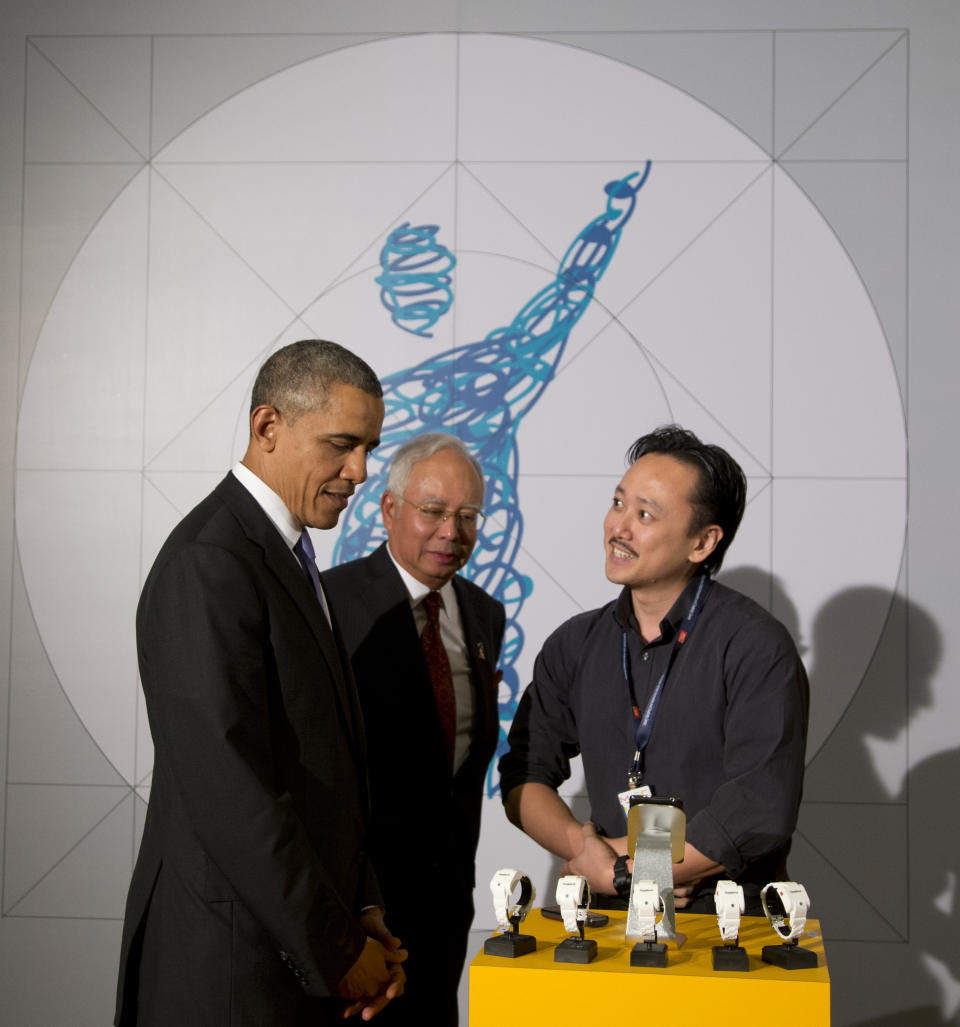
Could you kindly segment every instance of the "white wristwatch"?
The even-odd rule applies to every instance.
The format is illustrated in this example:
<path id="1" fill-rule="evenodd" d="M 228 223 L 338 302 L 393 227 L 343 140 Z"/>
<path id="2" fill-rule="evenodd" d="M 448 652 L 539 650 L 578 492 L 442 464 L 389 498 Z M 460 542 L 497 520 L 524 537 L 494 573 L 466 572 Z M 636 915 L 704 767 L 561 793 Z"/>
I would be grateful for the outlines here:
<path id="1" fill-rule="evenodd" d="M 724 879 L 717 882 L 714 895 L 719 931 L 724 942 L 737 942 L 741 918 L 745 908 L 745 901 L 743 887 L 733 881 Z"/>
<path id="2" fill-rule="evenodd" d="M 514 922 L 519 923 L 525 919 L 536 897 L 535 889 L 528 876 L 515 869 L 505 868 L 495 872 L 490 883 L 494 909 L 498 924 L 505 930 L 510 930 Z M 512 893 L 519 885 L 520 893 L 517 902 L 511 907 L 510 900 Z"/>
<path id="3" fill-rule="evenodd" d="M 656 939 L 656 933 L 657 913 L 664 911 L 663 903 L 657 883 L 651 880 L 639 880 L 634 883 L 631 891 L 630 900 L 636 915 L 637 932 L 643 940 Z"/>
<path id="4" fill-rule="evenodd" d="M 565 929 L 569 934 L 580 934 L 580 924 L 585 922 L 589 911 L 590 895 L 589 885 L 586 878 L 580 875 L 566 875 L 559 878 L 556 890 L 556 900 L 559 905 Z"/>
<path id="5" fill-rule="evenodd" d="M 786 942 L 799 938 L 805 929 L 809 900 L 807 893 L 803 885 L 795 882 L 771 882 L 765 886 L 761 893 L 761 899 L 764 912 L 777 934 Z M 775 903 L 781 907 L 780 911 L 770 908 Z M 789 928 L 786 928 L 786 922 L 789 918 Z M 772 893 L 769 903 L 767 895 Z"/>

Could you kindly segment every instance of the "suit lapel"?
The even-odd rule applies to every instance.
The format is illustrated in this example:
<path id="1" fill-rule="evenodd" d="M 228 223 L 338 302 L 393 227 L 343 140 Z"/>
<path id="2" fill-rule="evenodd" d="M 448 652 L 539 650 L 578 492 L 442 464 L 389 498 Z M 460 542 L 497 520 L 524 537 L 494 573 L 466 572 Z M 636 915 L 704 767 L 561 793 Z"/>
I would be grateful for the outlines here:
<path id="1" fill-rule="evenodd" d="M 400 627 L 385 643 L 385 659 L 395 659 L 399 666 L 422 667 L 420 679 L 409 684 L 423 689 L 433 707 L 433 694 L 406 588 L 383 543 L 366 561 L 371 579 L 367 594 L 370 623 L 375 623 L 396 607 L 401 605 L 407 616 L 392 619 Z M 485 751 L 484 741 L 492 731 L 496 735 L 498 725 L 493 640 L 486 637 L 481 627 L 484 622 L 468 586 L 460 576 L 454 576 L 453 582 L 463 630 L 474 700 L 474 712 L 471 751 Z M 436 745 L 438 754 L 442 752 L 442 741 L 437 721 Z M 472 763 L 469 756 L 460 773 Z M 417 729 L 423 731 L 423 725 L 416 725 Z"/>
<path id="2" fill-rule="evenodd" d="M 411 635 L 417 639 L 415 624 L 409 594 L 387 551 L 387 545 L 385 541 L 368 559 L 370 573 L 376 584 L 369 592 L 369 601 L 371 609 L 371 620 L 376 621 L 384 614 L 398 605 L 403 605 L 409 614 L 410 632 L 405 634 L 408 641 Z"/>
<path id="3" fill-rule="evenodd" d="M 362 732 L 358 732 L 359 717 L 352 685 L 347 684 L 339 651 L 333 633 L 311 584 L 286 542 L 253 497 L 233 475 L 229 474 L 218 486 L 217 492 L 236 517 L 249 540 L 263 550 L 264 564 L 289 594 L 308 624 L 327 665 L 351 735 L 355 739 L 362 737 Z"/>
<path id="4" fill-rule="evenodd" d="M 484 751 L 483 741 L 492 731 L 495 737 L 498 727 L 497 698 L 495 676 L 495 664 L 496 652 L 491 638 L 486 637 L 480 627 L 484 622 L 465 580 L 456 575 L 453 580 L 463 628 L 474 698 L 474 722 L 472 734 L 472 750 Z"/>
<path id="5" fill-rule="evenodd" d="M 386 640 L 385 657 L 400 666 L 419 669 L 419 674 L 411 673 L 407 680 L 406 689 L 415 689 L 421 694 L 409 708 L 427 708 L 431 711 L 429 723 L 411 722 L 410 731 L 419 733 L 421 746 L 428 746 L 434 751 L 438 768 L 446 768 L 446 774 L 451 773 L 446 758 L 440 722 L 435 712 L 434 696 L 407 589 L 383 543 L 369 558 L 368 565 L 372 581 L 369 592 L 371 607 L 371 623 L 386 619 L 394 626 Z"/>

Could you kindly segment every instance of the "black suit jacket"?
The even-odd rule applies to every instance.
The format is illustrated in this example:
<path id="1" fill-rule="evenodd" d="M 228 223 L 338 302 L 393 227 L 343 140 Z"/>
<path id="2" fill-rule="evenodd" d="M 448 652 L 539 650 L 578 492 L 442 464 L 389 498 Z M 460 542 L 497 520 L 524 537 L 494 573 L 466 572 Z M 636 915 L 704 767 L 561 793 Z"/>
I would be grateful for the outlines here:
<path id="1" fill-rule="evenodd" d="M 141 846 L 128 897 L 123 936 L 116 1023 L 172 1025 L 317 1024 L 336 1014 L 332 990 L 361 952 L 365 938 L 356 916 L 363 906 L 381 901 L 365 852 L 368 815 L 362 721 L 353 683 L 311 586 L 287 544 L 243 485 L 231 474 L 170 534 L 146 581 L 136 616 L 141 678 L 155 747 L 152 787 Z"/>
<path id="2" fill-rule="evenodd" d="M 470 903 L 485 777 L 499 735 L 496 668 L 505 625 L 504 606 L 460 575 L 453 579 L 465 635 L 474 694 L 474 724 L 469 756 L 454 777 L 446 759 L 440 725 L 408 594 L 384 544 L 369 556 L 330 569 L 321 576 L 334 620 L 351 662 L 365 718 L 373 815 L 371 853 L 386 901 L 388 925 L 406 942 L 411 932 L 398 913 L 423 892 L 411 888 L 411 881 L 429 881 L 428 894 L 445 891 L 445 899 Z"/>

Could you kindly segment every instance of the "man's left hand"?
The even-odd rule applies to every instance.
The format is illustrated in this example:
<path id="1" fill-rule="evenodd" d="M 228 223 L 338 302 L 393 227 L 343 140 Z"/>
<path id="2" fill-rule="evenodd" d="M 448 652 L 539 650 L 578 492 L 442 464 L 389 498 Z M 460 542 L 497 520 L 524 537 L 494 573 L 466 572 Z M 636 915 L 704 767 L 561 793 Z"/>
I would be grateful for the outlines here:
<path id="1" fill-rule="evenodd" d="M 359 919 L 367 935 L 380 943 L 386 951 L 385 958 L 388 967 L 389 979 L 387 985 L 373 999 L 359 1000 L 345 1007 L 342 1011 L 342 1017 L 346 1019 L 359 1013 L 364 1021 L 369 1021 L 391 1001 L 403 994 L 406 979 L 404 970 L 400 964 L 407 959 L 407 950 L 403 949 L 401 940 L 392 935 L 385 922 L 383 909 L 377 905 L 363 911 Z"/>

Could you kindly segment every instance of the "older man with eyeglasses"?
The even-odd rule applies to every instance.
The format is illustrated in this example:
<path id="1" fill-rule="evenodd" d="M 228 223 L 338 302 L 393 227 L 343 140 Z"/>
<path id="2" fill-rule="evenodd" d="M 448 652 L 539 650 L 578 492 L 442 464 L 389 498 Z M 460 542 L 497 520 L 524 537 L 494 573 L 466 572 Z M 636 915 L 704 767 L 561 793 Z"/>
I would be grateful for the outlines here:
<path id="1" fill-rule="evenodd" d="M 498 736 L 496 667 L 506 621 L 503 606 L 459 574 L 477 543 L 485 488 L 480 466 L 460 440 L 442 432 L 416 436 L 395 453 L 380 506 L 388 540 L 371 555 L 325 571 L 323 581 L 334 622 L 354 671 L 366 723 L 373 817 L 372 853 L 393 930 L 408 952 L 406 993 L 379 1016 L 383 1024 L 441 1027 L 458 1024 L 457 991 L 473 916 L 474 865 L 485 776 Z"/>

